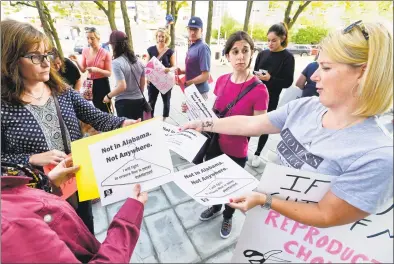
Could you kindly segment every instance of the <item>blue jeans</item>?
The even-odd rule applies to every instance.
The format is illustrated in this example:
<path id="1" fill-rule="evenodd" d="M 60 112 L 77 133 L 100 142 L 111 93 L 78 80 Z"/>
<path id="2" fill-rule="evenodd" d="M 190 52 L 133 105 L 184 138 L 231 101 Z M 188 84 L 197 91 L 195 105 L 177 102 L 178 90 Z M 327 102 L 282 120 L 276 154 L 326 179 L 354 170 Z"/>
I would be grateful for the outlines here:
<path id="1" fill-rule="evenodd" d="M 154 116 L 154 112 L 156 101 L 157 103 L 158 94 L 160 93 L 163 101 L 163 117 L 168 117 L 169 115 L 170 109 L 170 105 L 171 93 L 172 89 L 167 92 L 168 93 L 163 94 L 159 92 L 159 90 L 151 83 L 149 83 L 148 88 L 148 92 L 149 102 L 153 110 L 152 111 L 152 117 Z"/>

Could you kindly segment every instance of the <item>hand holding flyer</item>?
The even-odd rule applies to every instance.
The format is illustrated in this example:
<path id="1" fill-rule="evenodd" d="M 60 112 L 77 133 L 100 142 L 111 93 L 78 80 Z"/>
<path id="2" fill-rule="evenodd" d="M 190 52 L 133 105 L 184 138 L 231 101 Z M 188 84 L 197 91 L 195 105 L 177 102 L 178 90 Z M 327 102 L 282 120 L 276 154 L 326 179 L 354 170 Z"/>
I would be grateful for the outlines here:
<path id="1" fill-rule="evenodd" d="M 202 205 L 211 205 L 229 203 L 229 199 L 244 194 L 253 190 L 258 184 L 258 182 L 255 177 L 251 175 L 232 160 L 228 156 L 223 154 L 223 155 L 174 174 L 174 182 L 185 192 Z"/>
<path id="2" fill-rule="evenodd" d="M 175 76 L 173 72 L 171 72 L 165 73 L 164 68 L 165 70 L 165 66 L 155 57 L 152 57 L 150 61 L 147 64 L 145 68 L 145 74 L 147 79 L 163 94 L 167 93 L 174 85 L 175 83 Z"/>
<path id="3" fill-rule="evenodd" d="M 74 164 L 81 164 L 81 168 L 77 173 L 77 178 L 79 197 L 82 201 L 100 197 L 102 205 L 107 205 L 127 198 L 131 194 L 133 186 L 137 183 L 141 184 L 142 191 L 146 191 L 166 183 L 172 181 L 173 166 L 170 154 L 162 130 L 162 121 L 158 119 L 153 119 L 136 124 L 76 141 L 72 143 L 72 148 Z"/>
<path id="4" fill-rule="evenodd" d="M 202 147 L 207 139 L 204 135 L 196 131 L 191 129 L 183 131 L 179 131 L 179 128 L 170 124 L 163 122 L 163 128 L 167 143 L 169 149 L 173 151 L 183 157 L 188 161 L 192 163 L 195 157 Z"/>
<path id="5" fill-rule="evenodd" d="M 199 92 L 194 84 L 189 86 L 185 89 L 186 103 L 188 110 L 187 112 L 189 119 L 194 120 L 201 120 L 209 118 L 213 119 L 217 119 L 218 118 L 211 108 L 207 106 L 206 102 Z"/>
<path id="6" fill-rule="evenodd" d="M 62 198 L 66 200 L 68 198 L 72 195 L 77 191 L 77 185 L 75 175 L 74 176 L 69 178 L 70 179 L 65 182 L 64 182 L 59 186 L 62 192 L 61 197 Z M 49 165 L 44 166 L 43 169 L 45 174 L 48 175 L 50 171 L 56 167 L 56 165 L 49 164 Z M 72 155 L 70 154 L 66 157 L 70 157 Z"/>

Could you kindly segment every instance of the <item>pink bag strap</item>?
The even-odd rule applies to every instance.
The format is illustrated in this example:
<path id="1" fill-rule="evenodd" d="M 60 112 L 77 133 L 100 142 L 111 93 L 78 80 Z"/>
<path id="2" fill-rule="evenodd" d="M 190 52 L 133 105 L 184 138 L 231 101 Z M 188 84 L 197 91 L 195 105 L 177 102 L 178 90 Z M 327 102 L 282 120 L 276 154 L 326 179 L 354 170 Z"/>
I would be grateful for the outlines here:
<path id="1" fill-rule="evenodd" d="M 93 67 L 98 67 L 96 66 L 101 56 L 102 50 L 105 50 L 102 48 L 101 47 L 96 55 L 93 65 Z M 92 80 L 93 79 L 94 73 L 93 72 L 90 76 Z"/>

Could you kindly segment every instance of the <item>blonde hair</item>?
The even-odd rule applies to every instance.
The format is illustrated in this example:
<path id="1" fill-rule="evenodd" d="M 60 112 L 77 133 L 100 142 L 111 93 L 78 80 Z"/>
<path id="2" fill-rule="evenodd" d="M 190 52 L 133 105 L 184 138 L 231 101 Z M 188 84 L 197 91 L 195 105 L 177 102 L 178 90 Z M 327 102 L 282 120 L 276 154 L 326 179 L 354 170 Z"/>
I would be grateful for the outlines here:
<path id="1" fill-rule="evenodd" d="M 95 36 L 96 39 L 100 40 L 100 33 L 98 32 L 96 28 L 87 28 L 85 32 L 86 34 L 91 33 Z"/>
<path id="2" fill-rule="evenodd" d="M 159 28 L 159 30 L 158 28 L 155 34 L 155 38 L 157 39 L 157 36 L 159 32 L 163 33 L 165 37 L 165 43 L 167 47 L 170 44 L 171 40 L 171 39 L 170 35 L 167 29 L 163 28 Z"/>
<path id="3" fill-rule="evenodd" d="M 353 67 L 360 67 L 366 64 L 366 67 L 357 90 L 357 95 L 358 103 L 353 115 L 367 117 L 381 114 L 387 111 L 393 105 L 393 45 L 392 36 L 389 30 L 381 23 L 363 23 L 370 39 L 366 40 L 359 27 L 355 27 L 349 32 L 344 34 L 342 30 L 338 30 L 331 33 L 321 42 L 321 48 L 334 62 L 346 64 Z"/>

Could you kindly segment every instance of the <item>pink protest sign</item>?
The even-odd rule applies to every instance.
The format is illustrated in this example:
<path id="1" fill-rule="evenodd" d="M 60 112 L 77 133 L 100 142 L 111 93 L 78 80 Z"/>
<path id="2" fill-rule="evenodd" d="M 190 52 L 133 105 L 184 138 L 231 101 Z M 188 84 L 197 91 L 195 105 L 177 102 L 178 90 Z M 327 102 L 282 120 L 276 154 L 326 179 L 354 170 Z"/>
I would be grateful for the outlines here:
<path id="1" fill-rule="evenodd" d="M 163 94 L 167 93 L 174 85 L 175 83 L 175 77 L 173 72 L 171 72 L 165 73 L 164 69 L 165 69 L 164 65 L 155 57 L 152 57 L 150 61 L 147 64 L 145 68 L 145 74 L 147 79 Z"/>

